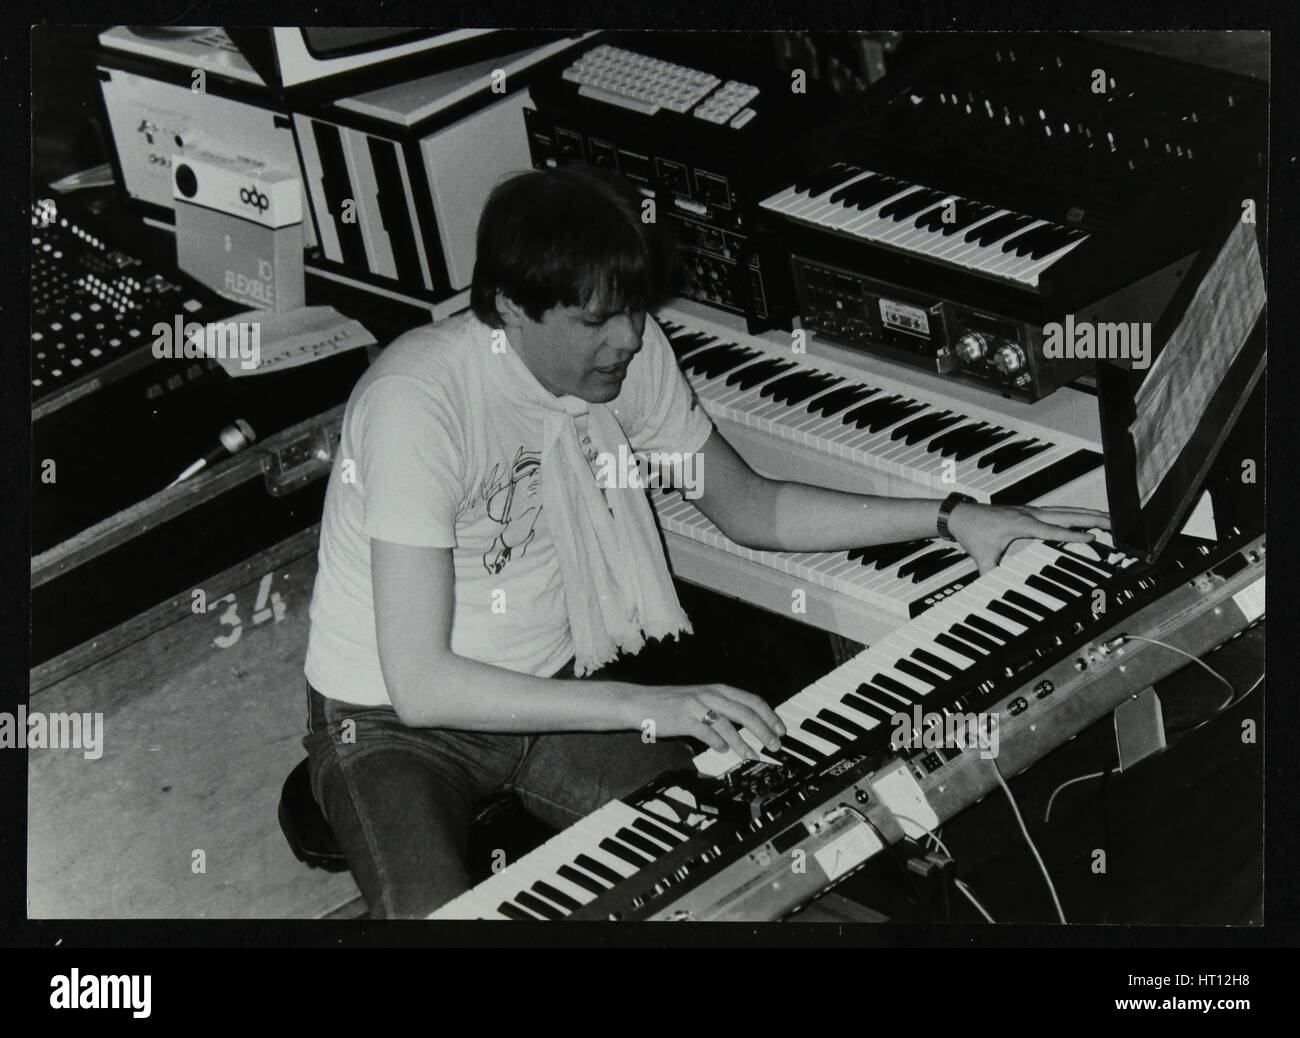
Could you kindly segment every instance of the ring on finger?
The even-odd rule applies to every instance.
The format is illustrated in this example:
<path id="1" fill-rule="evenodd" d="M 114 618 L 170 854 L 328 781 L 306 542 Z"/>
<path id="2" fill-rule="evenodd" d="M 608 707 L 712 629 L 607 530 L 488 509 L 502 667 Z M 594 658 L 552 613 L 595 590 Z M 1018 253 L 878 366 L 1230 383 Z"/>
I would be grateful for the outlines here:
<path id="1" fill-rule="evenodd" d="M 709 707 L 701 719 L 704 724 L 711 727 L 715 725 L 720 718 L 720 715 L 713 709 Z"/>

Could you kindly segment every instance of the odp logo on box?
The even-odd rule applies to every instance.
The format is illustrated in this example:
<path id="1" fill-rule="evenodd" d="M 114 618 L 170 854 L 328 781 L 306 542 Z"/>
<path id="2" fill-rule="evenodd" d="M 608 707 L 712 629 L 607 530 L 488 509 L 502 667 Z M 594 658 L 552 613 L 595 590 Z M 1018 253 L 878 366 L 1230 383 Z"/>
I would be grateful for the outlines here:
<path id="1" fill-rule="evenodd" d="M 286 227 L 302 221 L 302 187 L 296 172 L 263 167 L 246 160 L 207 152 L 193 152 L 176 159 L 173 174 L 173 199 L 232 215 L 272 229 Z"/>
<path id="2" fill-rule="evenodd" d="M 251 186 L 240 189 L 239 195 L 240 201 L 255 208 L 260 212 L 266 211 L 270 203 L 266 195 L 257 190 L 256 186 Z"/>

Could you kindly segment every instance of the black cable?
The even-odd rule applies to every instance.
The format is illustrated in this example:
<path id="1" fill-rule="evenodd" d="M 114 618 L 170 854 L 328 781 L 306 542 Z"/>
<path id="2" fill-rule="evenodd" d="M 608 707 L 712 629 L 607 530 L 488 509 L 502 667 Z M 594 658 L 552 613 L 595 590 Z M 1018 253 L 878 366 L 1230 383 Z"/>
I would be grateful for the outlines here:
<path id="1" fill-rule="evenodd" d="M 942 921 L 929 899 L 920 888 L 912 874 L 898 853 L 893 843 L 886 839 L 882 832 L 866 813 L 846 803 L 841 802 L 837 806 L 852 813 L 871 828 L 907 881 L 917 898 L 924 906 L 934 921 Z"/>

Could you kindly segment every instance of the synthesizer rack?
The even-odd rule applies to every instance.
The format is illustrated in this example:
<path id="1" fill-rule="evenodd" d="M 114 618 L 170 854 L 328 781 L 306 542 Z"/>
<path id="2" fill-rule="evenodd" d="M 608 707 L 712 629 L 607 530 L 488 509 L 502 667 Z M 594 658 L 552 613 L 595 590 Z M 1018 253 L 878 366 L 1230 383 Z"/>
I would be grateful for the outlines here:
<path id="1" fill-rule="evenodd" d="M 1023 552 L 778 707 L 788 732 L 781 749 L 750 762 L 709 750 L 696 759 L 697 771 L 663 775 L 631 795 L 608 804 L 431 915 L 433 919 L 765 921 L 783 918 L 850 875 L 888 844 L 929 832 L 1034 762 L 1136 693 L 1184 665 L 1184 657 L 1143 639 L 1152 637 L 1199 657 L 1256 623 L 1264 613 L 1264 541 L 1262 535 L 1244 534 L 1218 546 L 1186 536 L 1154 567 L 1100 546 L 1045 544 Z M 909 700 L 929 712 L 992 717 L 1001 735 L 996 764 L 974 747 L 903 750 L 896 734 L 907 726 Z M 1098 589 L 1108 605 L 1096 608 Z"/>
<path id="2" fill-rule="evenodd" d="M 844 105 L 814 81 L 806 94 L 791 92 L 789 72 L 767 67 L 761 57 L 771 45 L 764 35 L 738 32 L 715 35 L 665 32 L 650 34 L 606 34 L 565 72 L 530 86 L 533 107 L 523 109 L 531 158 L 537 170 L 575 162 L 620 172 L 656 203 L 656 218 L 672 229 L 681 252 L 673 291 L 727 313 L 743 316 L 751 332 L 789 324 L 788 274 L 759 243 L 752 226 L 758 201 L 780 184 L 773 161 L 819 126 L 836 123 Z"/>
<path id="3" fill-rule="evenodd" d="M 232 315 L 238 307 L 192 283 L 181 284 L 115 243 L 111 233 L 71 206 L 62 207 L 55 199 L 39 200 L 31 213 L 32 325 L 31 329 L 33 420 L 39 419 L 106 384 L 151 364 L 155 322 L 170 327 L 178 314 L 187 322 L 205 323 Z"/>
<path id="4" fill-rule="evenodd" d="M 162 232 L 139 228 L 126 214 L 103 206 L 100 198 L 54 196 L 34 203 L 30 229 L 32 320 L 30 335 L 32 414 L 33 555 L 39 555 L 159 493 L 187 466 L 211 449 L 225 427 L 242 418 L 261 439 L 342 403 L 369 361 L 365 350 L 354 350 L 318 360 L 310 366 L 233 379 L 212 357 L 154 356 L 161 329 L 232 321 L 248 308 L 224 298 L 174 268 L 174 241 Z M 48 460 L 56 462 L 57 479 L 45 475 Z"/>
<path id="5" fill-rule="evenodd" d="M 1075 314 L 1080 321 L 1127 324 L 1155 321 L 1186 272 L 1208 228 L 1245 172 L 1262 166 L 1267 93 L 1262 83 L 1075 36 L 1027 35 L 938 37 L 930 59 L 882 80 L 865 97 L 860 114 L 809 142 L 806 168 L 759 203 L 757 226 L 787 253 L 801 323 L 857 349 L 1021 399 L 1037 400 L 1089 370 L 1088 358 L 1046 356 L 1043 326 Z"/>

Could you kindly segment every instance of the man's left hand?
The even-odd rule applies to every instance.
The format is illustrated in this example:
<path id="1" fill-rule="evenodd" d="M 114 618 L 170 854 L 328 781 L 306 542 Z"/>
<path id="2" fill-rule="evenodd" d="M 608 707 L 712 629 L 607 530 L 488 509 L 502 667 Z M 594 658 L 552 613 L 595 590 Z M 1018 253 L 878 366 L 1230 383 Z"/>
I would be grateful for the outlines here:
<path id="1" fill-rule="evenodd" d="M 1091 529 L 1110 529 L 1109 513 L 1090 509 L 1055 507 L 993 506 L 963 502 L 954 509 L 949 520 L 949 531 L 976 563 L 982 575 L 998 565 L 1009 545 L 1015 540 L 1028 538 L 1066 542 L 1088 543 L 1096 538 Z"/>

